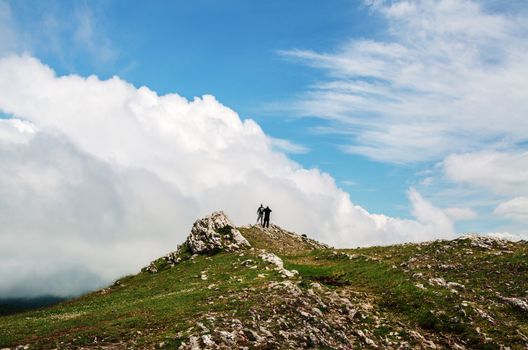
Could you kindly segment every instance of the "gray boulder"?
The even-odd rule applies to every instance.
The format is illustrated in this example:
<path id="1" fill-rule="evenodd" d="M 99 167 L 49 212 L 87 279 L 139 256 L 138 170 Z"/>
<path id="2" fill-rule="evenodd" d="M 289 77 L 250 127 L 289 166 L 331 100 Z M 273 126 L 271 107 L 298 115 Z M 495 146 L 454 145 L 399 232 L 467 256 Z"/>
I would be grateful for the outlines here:
<path id="1" fill-rule="evenodd" d="M 186 243 L 192 254 L 213 254 L 222 251 L 233 251 L 252 247 L 249 243 L 235 227 L 234 225 L 224 212 L 218 210 L 210 215 L 196 221 L 193 225 L 191 232 L 186 241 Z"/>

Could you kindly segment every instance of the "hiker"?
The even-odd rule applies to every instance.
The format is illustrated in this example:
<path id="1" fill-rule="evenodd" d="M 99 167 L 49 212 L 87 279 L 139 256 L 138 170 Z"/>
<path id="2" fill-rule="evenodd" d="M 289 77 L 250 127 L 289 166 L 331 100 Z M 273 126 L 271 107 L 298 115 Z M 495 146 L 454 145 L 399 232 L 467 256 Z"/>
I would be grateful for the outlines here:
<path id="1" fill-rule="evenodd" d="M 257 224 L 263 225 L 263 220 L 264 208 L 262 204 L 260 204 L 260 206 L 257 211 L 258 216 L 257 219 Z"/>
<path id="2" fill-rule="evenodd" d="M 272 211 L 269 207 L 268 205 L 264 210 L 263 208 L 264 216 L 264 221 L 262 226 L 264 227 L 268 227 L 269 229 L 270 214 Z"/>

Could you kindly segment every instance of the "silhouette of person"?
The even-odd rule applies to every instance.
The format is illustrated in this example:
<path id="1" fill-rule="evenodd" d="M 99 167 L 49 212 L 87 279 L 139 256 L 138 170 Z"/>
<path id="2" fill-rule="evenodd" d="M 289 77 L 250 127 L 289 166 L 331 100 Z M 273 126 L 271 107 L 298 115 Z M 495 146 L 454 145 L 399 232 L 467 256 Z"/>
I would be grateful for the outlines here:
<path id="1" fill-rule="evenodd" d="M 264 208 L 262 204 L 260 204 L 260 206 L 257 211 L 258 216 L 257 219 L 257 224 L 259 224 L 263 225 L 263 220 Z"/>
<path id="2" fill-rule="evenodd" d="M 264 210 L 263 208 L 264 216 L 264 221 L 262 226 L 265 227 L 269 227 L 270 215 L 270 214 L 272 211 L 269 207 L 268 205 Z"/>

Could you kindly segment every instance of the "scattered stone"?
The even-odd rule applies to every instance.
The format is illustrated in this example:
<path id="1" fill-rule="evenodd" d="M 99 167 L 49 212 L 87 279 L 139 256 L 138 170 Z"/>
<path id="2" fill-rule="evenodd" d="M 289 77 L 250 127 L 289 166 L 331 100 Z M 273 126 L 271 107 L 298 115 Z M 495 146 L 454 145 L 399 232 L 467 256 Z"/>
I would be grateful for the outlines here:
<path id="1" fill-rule="evenodd" d="M 462 284 L 455 282 L 449 282 L 448 281 L 447 286 L 450 289 L 454 289 L 461 290 L 465 289 L 465 286 Z"/>
<path id="2" fill-rule="evenodd" d="M 196 324 L 203 332 L 208 333 L 210 332 L 208 328 L 201 322 L 197 322 Z"/>
<path id="3" fill-rule="evenodd" d="M 284 265 L 282 259 L 276 255 L 272 253 L 267 253 L 267 252 L 259 255 L 259 256 L 263 261 L 276 267 L 274 268 L 279 270 L 284 268 Z"/>
<path id="4" fill-rule="evenodd" d="M 316 282 L 312 282 L 310 285 L 311 288 L 321 290 L 319 289 L 323 289 L 322 288 L 321 284 L 320 284 Z"/>
<path id="5" fill-rule="evenodd" d="M 248 259 L 243 261 L 239 264 L 246 267 L 249 267 L 255 264 L 254 260 L 250 259 Z"/>
<path id="6" fill-rule="evenodd" d="M 503 248 L 507 245 L 508 241 L 498 238 L 490 236 L 486 236 L 480 235 L 476 233 L 468 233 L 458 238 L 457 240 L 469 240 L 471 247 L 477 247 L 482 248 L 488 250 L 495 248 L 493 247 L 499 248 Z"/>
<path id="7" fill-rule="evenodd" d="M 320 317 L 323 317 L 324 316 L 321 310 L 315 307 L 311 309 L 313 310 L 312 311 Z"/>
<path id="8" fill-rule="evenodd" d="M 495 324 L 495 320 L 487 313 L 483 310 L 477 307 L 474 308 L 474 309 L 477 314 L 481 317 L 485 319 L 492 324 Z"/>
<path id="9" fill-rule="evenodd" d="M 502 301 L 503 300 L 514 307 L 515 307 L 522 311 L 527 312 L 528 312 L 528 303 L 524 300 L 520 298 L 510 297 L 501 297 Z"/>
<path id="10" fill-rule="evenodd" d="M 425 290 L 426 290 L 426 289 L 422 283 L 416 283 L 415 286 L 420 289 Z"/>
<path id="11" fill-rule="evenodd" d="M 220 337 L 224 343 L 230 345 L 234 345 L 235 335 L 232 333 L 225 331 L 220 331 L 219 333 Z"/>
<path id="12" fill-rule="evenodd" d="M 439 277 L 437 278 L 430 278 L 428 282 L 429 282 L 430 285 L 437 286 L 447 287 L 447 283 L 446 282 L 443 278 Z"/>
<path id="13" fill-rule="evenodd" d="M 356 330 L 356 334 L 368 345 L 374 348 L 378 348 L 378 346 L 373 340 L 366 336 L 364 332 L 361 330 Z"/>
<path id="14" fill-rule="evenodd" d="M 194 336 L 190 336 L 189 338 L 190 348 L 192 350 L 201 350 L 198 337 Z"/>
<path id="15" fill-rule="evenodd" d="M 202 341 L 205 346 L 214 346 L 215 344 L 216 343 L 212 340 L 212 336 L 209 334 L 204 334 L 206 335 L 202 335 Z"/>
<path id="16" fill-rule="evenodd" d="M 279 269 L 279 274 L 280 274 L 282 278 L 292 278 L 297 275 L 298 275 L 298 271 L 294 270 L 281 269 L 280 271 Z"/>
<path id="17" fill-rule="evenodd" d="M 436 344 L 433 342 L 429 340 L 425 339 L 425 337 L 416 331 L 412 330 L 411 330 L 407 332 L 409 333 L 409 335 L 418 340 L 425 345 L 427 345 L 423 348 L 432 349 L 436 349 L 438 348 Z"/>
<path id="18" fill-rule="evenodd" d="M 263 334 L 270 338 L 273 338 L 274 337 L 272 333 L 268 330 L 262 326 L 260 326 L 259 329 Z"/>
<path id="19" fill-rule="evenodd" d="M 245 328 L 243 331 L 246 335 L 249 340 L 252 341 L 256 342 L 258 344 L 263 342 L 264 340 L 264 338 L 260 336 L 257 332 L 251 329 Z"/>

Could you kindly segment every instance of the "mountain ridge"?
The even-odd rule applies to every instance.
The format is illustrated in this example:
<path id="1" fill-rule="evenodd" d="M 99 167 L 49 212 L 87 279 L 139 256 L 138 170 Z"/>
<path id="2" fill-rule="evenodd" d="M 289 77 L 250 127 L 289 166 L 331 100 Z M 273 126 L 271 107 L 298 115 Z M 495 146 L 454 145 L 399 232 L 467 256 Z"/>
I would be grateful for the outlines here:
<path id="1" fill-rule="evenodd" d="M 266 349 L 313 348 L 338 349 L 367 348 L 392 349 L 519 349 L 528 347 L 527 260 L 528 249 L 526 241 L 512 242 L 488 237 L 466 236 L 450 241 L 441 240 L 423 243 L 352 249 L 336 249 L 274 225 L 267 229 L 254 225 L 235 227 L 221 211 L 195 222 L 187 240 L 174 251 L 154 261 L 137 274 L 119 279 L 112 285 L 74 300 L 48 308 L 0 318 L 0 346 L 12 348 L 23 346 L 32 349 L 155 349 L 221 349 L 244 348 Z"/>

